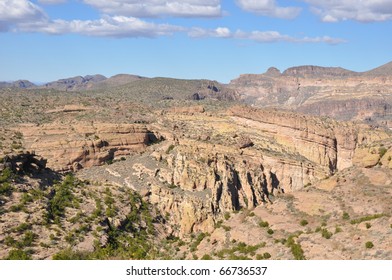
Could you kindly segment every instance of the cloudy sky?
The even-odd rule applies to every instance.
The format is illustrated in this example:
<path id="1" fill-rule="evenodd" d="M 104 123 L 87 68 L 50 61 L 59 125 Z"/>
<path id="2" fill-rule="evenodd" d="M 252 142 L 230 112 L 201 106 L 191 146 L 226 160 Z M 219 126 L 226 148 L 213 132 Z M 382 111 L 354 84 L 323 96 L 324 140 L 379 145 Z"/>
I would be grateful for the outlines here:
<path id="1" fill-rule="evenodd" d="M 341 66 L 352 70 L 364 71 L 392 61 L 392 0 L 294 0 L 290 1 L 276 0 L 113 0 L 0 0 L 0 81 L 26 79 L 36 82 L 44 82 L 77 75 L 98 74 L 109 76 L 121 73 L 136 74 L 151 77 L 159 76 L 183 78 L 206 78 L 227 82 L 243 73 L 263 73 L 271 65 L 283 70 L 291 66 L 302 65 Z"/>

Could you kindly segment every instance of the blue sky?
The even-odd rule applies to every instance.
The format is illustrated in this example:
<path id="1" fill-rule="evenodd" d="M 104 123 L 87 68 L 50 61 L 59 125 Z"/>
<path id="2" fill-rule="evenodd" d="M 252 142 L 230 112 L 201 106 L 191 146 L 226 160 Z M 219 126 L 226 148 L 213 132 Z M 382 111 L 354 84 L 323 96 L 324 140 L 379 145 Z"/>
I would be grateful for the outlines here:
<path id="1" fill-rule="evenodd" d="M 191 79 L 206 78 L 226 83 L 244 73 L 263 73 L 272 65 L 283 71 L 290 66 L 304 65 L 338 66 L 357 71 L 364 71 L 379 66 L 392 60 L 392 0 L 320 0 L 285 1 L 271 0 L 145 0 L 0 0 L 0 81 L 27 79 L 34 82 L 47 82 L 61 78 L 99 73 L 108 77 L 120 73 L 135 74 L 150 77 L 160 76 Z"/>

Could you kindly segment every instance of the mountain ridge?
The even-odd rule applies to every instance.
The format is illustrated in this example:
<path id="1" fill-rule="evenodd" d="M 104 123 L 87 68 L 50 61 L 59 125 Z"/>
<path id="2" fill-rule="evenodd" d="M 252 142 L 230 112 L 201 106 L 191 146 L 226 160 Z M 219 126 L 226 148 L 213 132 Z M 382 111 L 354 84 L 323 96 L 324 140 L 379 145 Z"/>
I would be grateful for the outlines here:
<path id="1" fill-rule="evenodd" d="M 110 86 L 116 86 L 123 85 L 127 83 L 142 79 L 151 79 L 140 75 L 130 74 L 117 74 L 108 78 L 100 74 L 93 75 L 78 75 L 71 77 L 63 78 L 45 83 L 41 86 L 31 82 L 28 80 L 20 80 L 8 82 L 0 81 L 0 88 L 7 88 L 11 87 L 22 88 L 52 88 L 62 90 L 76 90 L 95 89 L 101 86 L 105 87 Z M 325 78 L 326 77 L 339 77 L 362 76 L 387 76 L 392 75 L 392 61 L 373 69 L 362 72 L 358 72 L 339 67 L 331 66 L 303 65 L 290 67 L 281 72 L 277 67 L 270 67 L 264 74 L 258 74 L 244 73 L 239 76 L 250 75 L 281 76 L 301 76 Z M 178 79 L 181 80 L 194 80 L 192 79 Z"/>

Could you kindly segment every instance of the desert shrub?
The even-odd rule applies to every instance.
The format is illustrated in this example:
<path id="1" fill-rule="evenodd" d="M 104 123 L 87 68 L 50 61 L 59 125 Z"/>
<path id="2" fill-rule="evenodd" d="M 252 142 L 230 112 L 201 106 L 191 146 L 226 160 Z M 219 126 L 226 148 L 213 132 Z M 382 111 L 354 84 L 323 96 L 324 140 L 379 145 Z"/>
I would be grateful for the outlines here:
<path id="1" fill-rule="evenodd" d="M 210 255 L 206 254 L 202 256 L 204 257 L 201 258 L 201 260 L 213 260 L 213 259 Z"/>
<path id="2" fill-rule="evenodd" d="M 343 219 L 345 220 L 349 220 L 350 219 L 350 215 L 346 212 L 344 212 L 342 216 Z"/>
<path id="3" fill-rule="evenodd" d="M 351 220 L 350 223 L 353 224 L 358 224 L 365 221 L 369 221 L 375 219 L 381 218 L 382 217 L 386 215 L 384 214 L 373 214 L 375 215 L 370 215 L 366 216 L 356 219 Z"/>
<path id="4" fill-rule="evenodd" d="M 325 239 L 329 239 L 331 238 L 333 234 L 326 229 L 324 229 L 326 228 L 322 229 L 321 233 L 322 237 L 327 238 Z"/>
<path id="5" fill-rule="evenodd" d="M 26 231 L 21 241 L 17 242 L 20 244 L 18 244 L 20 248 L 27 247 L 33 246 L 34 242 L 38 236 L 34 233 L 31 231 Z"/>
<path id="6" fill-rule="evenodd" d="M 16 245 L 17 241 L 11 236 L 6 236 L 4 239 L 4 244 L 10 247 L 14 247 Z"/>
<path id="7" fill-rule="evenodd" d="M 294 239 L 296 237 L 298 237 L 298 235 L 290 235 L 287 240 L 286 242 L 286 246 L 288 246 L 291 250 L 291 252 L 295 260 L 304 260 L 306 259 L 304 253 L 304 252 L 300 244 L 296 243 Z"/>
<path id="8" fill-rule="evenodd" d="M 274 232 L 270 227 L 267 231 L 268 234 L 272 235 Z"/>
<path id="9" fill-rule="evenodd" d="M 207 235 L 204 233 L 200 233 L 197 237 L 195 241 L 192 243 L 190 247 L 190 251 L 192 252 L 196 251 L 197 248 L 202 241 Z"/>
<path id="10" fill-rule="evenodd" d="M 10 196 L 12 193 L 13 189 L 11 184 L 10 183 L 11 179 L 13 178 L 13 174 L 11 169 L 9 168 L 5 168 L 0 174 L 0 195 L 5 195 Z"/>
<path id="11" fill-rule="evenodd" d="M 374 244 L 370 241 L 369 241 L 365 243 L 365 247 L 368 249 L 370 249 L 374 247 Z"/>
<path id="12" fill-rule="evenodd" d="M 18 226 L 12 229 L 11 231 L 21 233 L 27 230 L 30 230 L 32 227 L 32 225 L 28 223 L 23 223 Z"/>
<path id="13" fill-rule="evenodd" d="M 300 221 L 300 225 L 303 226 L 304 226 L 308 225 L 308 221 L 304 219 Z"/>
<path id="14" fill-rule="evenodd" d="M 227 232 L 231 230 L 231 227 L 229 226 L 222 225 L 222 228 Z"/>
<path id="15" fill-rule="evenodd" d="M 77 187 L 80 182 L 71 174 L 68 174 L 65 178 L 61 184 L 56 184 L 54 187 L 54 195 L 49 198 L 47 209 L 47 212 L 45 216 L 47 222 L 49 223 L 53 221 L 54 223 L 59 224 L 60 222 L 60 218 L 64 216 L 65 210 L 68 207 L 72 207 L 77 205 L 78 203 L 73 194 L 73 189 Z"/>
<path id="16" fill-rule="evenodd" d="M 30 260 L 31 258 L 29 253 L 23 250 L 19 249 L 14 249 L 10 251 L 8 255 L 5 259 L 8 260 Z"/>
<path id="17" fill-rule="evenodd" d="M 225 220 L 229 220 L 230 218 L 230 213 L 229 212 L 225 212 L 224 215 Z"/>
<path id="18" fill-rule="evenodd" d="M 172 144 L 167 148 L 166 153 L 167 154 L 168 154 L 176 147 Z"/>
<path id="19" fill-rule="evenodd" d="M 371 224 L 370 223 L 366 223 L 366 227 L 367 229 L 371 228 Z"/>
<path id="20" fill-rule="evenodd" d="M 336 226 L 335 230 L 335 234 L 339 233 L 343 231 L 340 227 Z"/>
<path id="21" fill-rule="evenodd" d="M 263 221 L 263 220 L 259 222 L 259 226 L 262 227 L 268 227 L 269 225 L 270 224 L 266 221 Z"/>
<path id="22" fill-rule="evenodd" d="M 380 147 L 379 150 L 379 154 L 381 158 L 387 153 L 387 149 L 384 147 Z"/>
<path id="23" fill-rule="evenodd" d="M 12 194 L 13 189 L 10 183 L 6 182 L 2 183 L 0 183 L 0 195 L 4 195 L 9 196 Z"/>
<path id="24" fill-rule="evenodd" d="M 271 254 L 267 252 L 266 252 L 263 254 L 263 258 L 266 259 L 270 259 L 271 258 Z"/>
<path id="25" fill-rule="evenodd" d="M 90 258 L 88 253 L 81 252 L 75 251 L 69 248 L 67 248 L 53 255 L 52 259 L 55 260 L 86 260 Z"/>

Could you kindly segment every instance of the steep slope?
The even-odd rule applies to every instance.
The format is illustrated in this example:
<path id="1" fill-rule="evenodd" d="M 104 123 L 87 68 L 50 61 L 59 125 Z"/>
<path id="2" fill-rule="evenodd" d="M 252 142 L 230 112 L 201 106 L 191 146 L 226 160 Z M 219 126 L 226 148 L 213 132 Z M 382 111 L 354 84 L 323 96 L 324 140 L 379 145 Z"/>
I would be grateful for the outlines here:
<path id="1" fill-rule="evenodd" d="M 361 74 L 368 76 L 388 76 L 392 75 L 392 61 L 381 66 L 376 68 L 369 71 L 364 72 Z"/>

